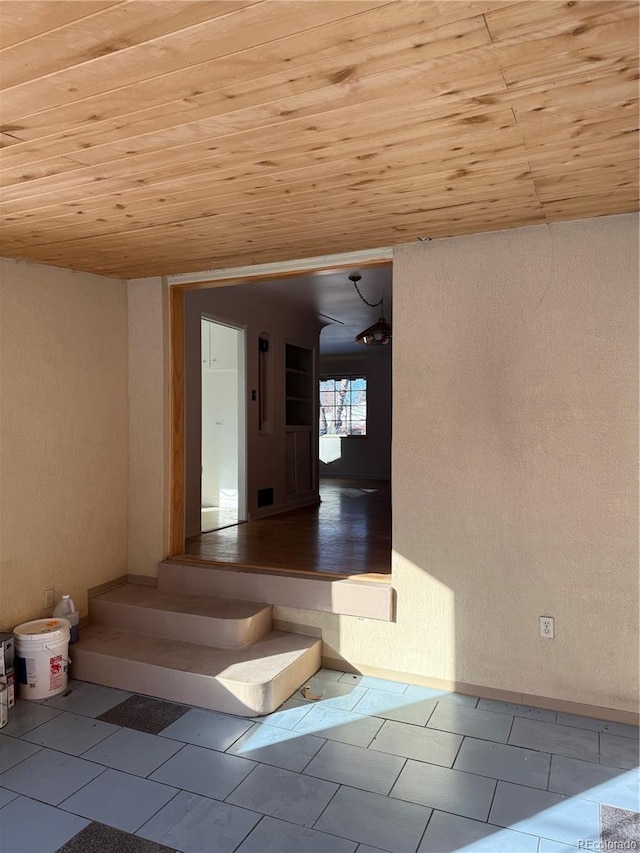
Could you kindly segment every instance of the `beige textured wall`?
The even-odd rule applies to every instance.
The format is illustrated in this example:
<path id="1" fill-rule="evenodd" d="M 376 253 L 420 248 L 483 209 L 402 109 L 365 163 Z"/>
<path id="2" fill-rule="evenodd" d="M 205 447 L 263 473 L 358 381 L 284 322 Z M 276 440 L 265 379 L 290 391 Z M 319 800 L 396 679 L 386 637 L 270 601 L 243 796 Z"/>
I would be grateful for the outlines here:
<path id="1" fill-rule="evenodd" d="M 71 594 L 83 616 L 87 611 L 86 589 L 125 573 L 127 556 L 128 405 L 127 396 L 127 288 L 122 281 L 50 267 L 1 259 L 0 272 L 0 628 L 10 628 L 22 621 L 43 616 L 43 592 L 46 587 Z"/>
<path id="2" fill-rule="evenodd" d="M 638 710 L 638 529 L 637 481 L 638 391 L 638 216 L 626 215 L 455 238 L 401 247 L 394 254 L 393 583 L 397 591 L 397 623 L 389 625 L 278 607 L 277 618 L 322 626 L 327 654 L 341 656 L 351 663 L 624 710 Z M 556 617 L 556 639 L 543 640 L 537 631 L 540 614 Z"/>
<path id="3" fill-rule="evenodd" d="M 169 340 L 167 287 L 160 278 L 129 280 L 127 287 L 129 324 L 128 390 L 129 402 L 129 480 L 128 573 L 156 576 L 158 564 L 167 554 L 170 473 L 169 468 L 170 427 L 169 416 Z"/>

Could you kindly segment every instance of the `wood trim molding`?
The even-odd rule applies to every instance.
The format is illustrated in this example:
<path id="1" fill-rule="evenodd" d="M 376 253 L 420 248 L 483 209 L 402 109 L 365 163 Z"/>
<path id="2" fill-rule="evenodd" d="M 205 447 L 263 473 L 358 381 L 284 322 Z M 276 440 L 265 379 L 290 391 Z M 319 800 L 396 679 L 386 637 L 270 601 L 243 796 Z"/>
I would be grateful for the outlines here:
<path id="1" fill-rule="evenodd" d="M 169 553 L 171 557 L 180 554 L 184 551 L 185 522 L 184 518 L 185 506 L 185 415 L 184 411 L 185 393 L 184 360 L 184 294 L 182 288 L 171 288 L 170 293 L 170 355 L 171 377 L 170 402 L 171 421 L 170 486 L 170 514 Z"/>

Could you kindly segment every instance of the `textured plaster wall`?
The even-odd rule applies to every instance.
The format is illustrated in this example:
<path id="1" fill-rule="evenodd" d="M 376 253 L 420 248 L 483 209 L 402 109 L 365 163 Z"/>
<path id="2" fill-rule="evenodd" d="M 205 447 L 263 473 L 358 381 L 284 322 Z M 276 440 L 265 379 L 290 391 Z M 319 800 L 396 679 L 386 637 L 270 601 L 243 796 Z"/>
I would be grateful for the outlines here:
<path id="1" fill-rule="evenodd" d="M 130 280 L 127 286 L 129 326 L 128 386 L 129 406 L 129 480 L 128 573 L 136 575 L 156 575 L 158 563 L 167 555 L 168 531 L 170 425 L 169 420 L 169 356 L 168 291 L 160 278 Z"/>
<path id="2" fill-rule="evenodd" d="M 87 613 L 87 589 L 125 573 L 127 561 L 128 402 L 127 397 L 127 287 L 122 281 L 40 265 L 1 259 L 0 265 L 0 629 L 10 628 L 23 621 L 47 615 L 43 608 L 43 590 L 49 588 L 72 595 L 83 616 Z"/>
<path id="3" fill-rule="evenodd" d="M 397 623 L 386 624 L 277 607 L 276 618 L 322 626 L 326 654 L 341 657 L 352 663 L 625 710 L 638 710 L 638 677 L 638 216 L 624 215 L 455 238 L 401 247 L 394 253 L 393 584 L 397 591 Z M 538 634 L 538 616 L 551 615 L 556 619 L 556 639 L 544 640 Z"/>

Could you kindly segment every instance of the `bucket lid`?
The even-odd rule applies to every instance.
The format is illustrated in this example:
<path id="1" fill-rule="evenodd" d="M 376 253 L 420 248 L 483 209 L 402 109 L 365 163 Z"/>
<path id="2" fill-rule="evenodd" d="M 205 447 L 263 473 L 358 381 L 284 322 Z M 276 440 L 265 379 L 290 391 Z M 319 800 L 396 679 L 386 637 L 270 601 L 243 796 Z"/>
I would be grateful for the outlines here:
<path id="1" fill-rule="evenodd" d="M 14 634 L 20 637 L 27 637 L 37 635 L 55 633 L 70 629 L 70 622 L 66 619 L 60 618 L 45 619 L 35 620 L 21 624 L 14 629 Z"/>

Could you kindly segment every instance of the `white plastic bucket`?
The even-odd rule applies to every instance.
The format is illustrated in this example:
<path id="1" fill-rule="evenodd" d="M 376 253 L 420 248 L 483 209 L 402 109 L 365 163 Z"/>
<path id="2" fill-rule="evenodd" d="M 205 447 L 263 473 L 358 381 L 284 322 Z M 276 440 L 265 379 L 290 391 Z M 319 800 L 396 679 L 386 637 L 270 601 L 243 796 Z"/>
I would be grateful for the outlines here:
<path id="1" fill-rule="evenodd" d="M 16 658 L 15 665 L 20 697 L 24 699 L 40 699 L 52 697 L 64 691 L 67 686 L 69 661 L 68 650 L 70 636 L 70 625 L 69 620 L 62 618 L 36 620 L 19 625 L 14 629 Z"/>

